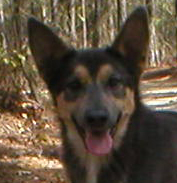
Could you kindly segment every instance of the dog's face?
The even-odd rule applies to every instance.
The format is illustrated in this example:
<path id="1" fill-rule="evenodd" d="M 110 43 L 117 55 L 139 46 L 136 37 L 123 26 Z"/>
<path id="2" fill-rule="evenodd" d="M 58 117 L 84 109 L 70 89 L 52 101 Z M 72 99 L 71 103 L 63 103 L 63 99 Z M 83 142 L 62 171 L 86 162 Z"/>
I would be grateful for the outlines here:
<path id="1" fill-rule="evenodd" d="M 144 63 L 148 41 L 148 22 L 145 8 L 140 7 L 133 12 L 129 17 L 119 35 L 111 46 L 107 48 L 103 48 L 79 50 L 70 49 L 48 28 L 34 19 L 30 19 L 29 24 L 29 34 L 30 46 L 40 72 L 52 94 L 57 107 L 57 111 L 62 122 L 66 129 L 67 137 L 72 141 L 75 146 L 83 146 L 84 149 L 94 155 L 105 155 L 110 153 L 113 148 L 117 148 L 120 144 L 136 106 L 135 96 L 137 93 L 138 82 L 142 67 Z"/>
<path id="2" fill-rule="evenodd" d="M 114 58 L 109 51 L 101 50 L 88 50 L 77 52 L 72 57 L 71 65 L 62 70 L 66 70 L 69 69 L 67 77 L 61 79 L 60 83 L 63 83 L 63 88 L 56 97 L 59 115 L 63 122 L 65 122 L 68 128 L 72 128 L 72 135 L 76 131 L 78 132 L 87 149 L 92 153 L 97 155 L 106 154 L 109 152 L 113 145 L 114 138 L 118 135 L 121 136 L 124 130 L 124 126 L 127 122 L 126 121 L 134 111 L 134 92 L 132 87 L 133 83 L 131 83 L 131 76 L 121 64 L 117 64 L 117 58 Z"/>

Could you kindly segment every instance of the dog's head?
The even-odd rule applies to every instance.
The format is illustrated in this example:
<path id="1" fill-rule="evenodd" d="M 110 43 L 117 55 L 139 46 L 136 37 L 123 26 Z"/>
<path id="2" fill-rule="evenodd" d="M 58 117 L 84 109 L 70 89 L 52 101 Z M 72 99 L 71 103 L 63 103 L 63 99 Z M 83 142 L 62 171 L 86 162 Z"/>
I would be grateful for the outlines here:
<path id="1" fill-rule="evenodd" d="M 28 25 L 29 31 L 29 43 L 39 71 L 47 85 L 52 95 L 57 106 L 59 116 L 67 131 L 68 137 L 76 144 L 83 144 L 84 148 L 89 152 L 96 155 L 104 155 L 110 153 L 111 149 L 120 145 L 121 139 L 126 131 L 129 120 L 135 109 L 136 105 L 136 97 L 138 88 L 139 78 L 143 66 L 145 62 L 149 36 L 148 31 L 148 20 L 146 11 L 143 7 L 139 7 L 131 14 L 125 23 L 120 33 L 111 46 L 104 48 L 76 50 L 70 48 L 47 27 L 34 19 L 29 19 Z"/>

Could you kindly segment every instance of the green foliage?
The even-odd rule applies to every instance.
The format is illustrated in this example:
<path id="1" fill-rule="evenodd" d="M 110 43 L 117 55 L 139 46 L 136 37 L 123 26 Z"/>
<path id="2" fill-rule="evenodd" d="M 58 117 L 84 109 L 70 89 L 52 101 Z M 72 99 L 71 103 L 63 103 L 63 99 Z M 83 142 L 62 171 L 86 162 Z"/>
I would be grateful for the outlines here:
<path id="1" fill-rule="evenodd" d="M 1 63 L 3 63 L 13 68 L 16 68 L 21 67 L 21 63 L 25 61 L 26 57 L 25 59 L 25 56 L 18 52 L 16 51 L 18 50 L 14 50 L 9 54 L 5 49 L 1 48 L 0 49 L 0 59 Z"/>

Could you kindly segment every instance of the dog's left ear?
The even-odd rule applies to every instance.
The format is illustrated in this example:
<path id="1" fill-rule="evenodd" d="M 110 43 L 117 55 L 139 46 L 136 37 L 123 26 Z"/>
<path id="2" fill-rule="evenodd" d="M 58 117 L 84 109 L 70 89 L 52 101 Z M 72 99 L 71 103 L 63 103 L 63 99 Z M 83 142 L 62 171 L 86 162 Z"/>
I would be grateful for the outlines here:
<path id="1" fill-rule="evenodd" d="M 145 63 L 146 55 L 149 39 L 148 21 L 148 17 L 146 8 L 144 7 L 138 7 L 128 18 L 123 27 L 120 33 L 113 43 L 112 48 L 115 51 L 121 54 L 126 60 L 128 65 L 133 67 L 137 67 L 141 70 Z"/>
<path id="2" fill-rule="evenodd" d="M 61 59 L 72 50 L 55 34 L 54 34 L 52 30 L 42 23 L 37 20 L 31 17 L 28 21 L 28 30 L 29 44 L 34 58 L 40 74 L 45 81 L 47 83 L 48 83 Z"/>

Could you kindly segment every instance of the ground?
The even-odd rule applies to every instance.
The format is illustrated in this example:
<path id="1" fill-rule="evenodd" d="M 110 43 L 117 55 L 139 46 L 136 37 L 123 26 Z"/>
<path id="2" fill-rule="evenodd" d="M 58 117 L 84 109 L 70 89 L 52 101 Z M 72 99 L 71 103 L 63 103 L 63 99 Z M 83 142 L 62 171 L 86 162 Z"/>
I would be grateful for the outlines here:
<path id="1" fill-rule="evenodd" d="M 55 118 L 53 117 L 45 119 L 45 118 L 39 122 L 36 120 L 32 119 L 25 113 L 20 113 L 19 115 L 8 112 L 0 112 L 0 180 L 1 183 L 67 183 L 64 180 L 65 176 L 60 158 L 61 149 L 60 132 L 58 124 L 55 122 Z M 177 110 L 177 72 L 172 72 L 174 73 L 169 73 L 162 76 L 155 75 L 154 77 L 144 77 L 141 81 L 142 100 L 152 108 L 155 109 L 161 110 L 165 109 L 170 110 Z M 146 70 L 146 74 L 153 71 L 156 71 L 157 69 Z"/>

